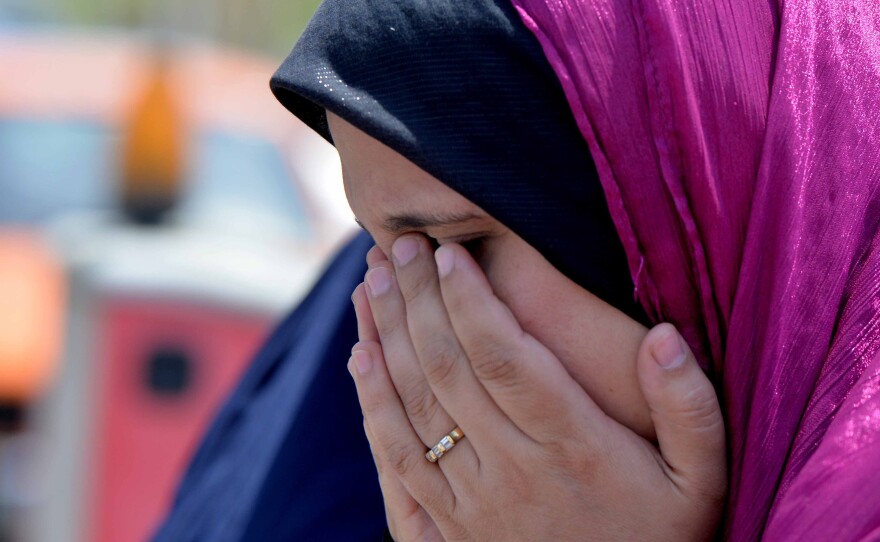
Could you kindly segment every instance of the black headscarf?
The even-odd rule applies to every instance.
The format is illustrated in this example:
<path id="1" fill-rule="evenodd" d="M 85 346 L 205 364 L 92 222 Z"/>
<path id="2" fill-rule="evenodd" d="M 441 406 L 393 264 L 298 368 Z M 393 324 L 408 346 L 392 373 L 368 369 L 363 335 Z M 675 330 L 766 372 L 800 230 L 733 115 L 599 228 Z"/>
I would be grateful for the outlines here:
<path id="1" fill-rule="evenodd" d="M 633 286 L 621 243 L 614 228 L 589 150 L 573 118 L 562 89 L 536 38 L 529 32 L 507 0 L 325 0 L 294 49 L 271 80 L 271 88 L 283 105 L 332 143 L 324 111 L 328 109 L 402 155 L 485 210 L 535 247 L 557 268 L 592 293 L 641 321 L 647 320 L 633 298 Z"/>

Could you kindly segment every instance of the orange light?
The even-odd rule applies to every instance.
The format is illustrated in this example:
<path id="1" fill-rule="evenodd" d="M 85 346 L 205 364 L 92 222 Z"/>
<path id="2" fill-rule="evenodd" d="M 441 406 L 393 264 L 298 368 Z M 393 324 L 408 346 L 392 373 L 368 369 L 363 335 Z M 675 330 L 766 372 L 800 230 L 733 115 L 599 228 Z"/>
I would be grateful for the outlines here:
<path id="1" fill-rule="evenodd" d="M 64 311 L 66 300 L 66 289 L 63 271 L 48 249 L 35 236 L 25 233 L 0 231 L 0 402 L 27 403 L 46 389 L 58 369 L 64 334 Z"/>
<path id="2" fill-rule="evenodd" d="M 184 171 L 184 132 L 181 118 L 170 82 L 170 72 L 167 62 L 160 60 L 155 65 L 142 96 L 138 99 L 128 124 L 125 128 L 122 152 L 122 195 L 124 208 L 135 221 L 149 223 L 158 222 L 176 201 Z"/>

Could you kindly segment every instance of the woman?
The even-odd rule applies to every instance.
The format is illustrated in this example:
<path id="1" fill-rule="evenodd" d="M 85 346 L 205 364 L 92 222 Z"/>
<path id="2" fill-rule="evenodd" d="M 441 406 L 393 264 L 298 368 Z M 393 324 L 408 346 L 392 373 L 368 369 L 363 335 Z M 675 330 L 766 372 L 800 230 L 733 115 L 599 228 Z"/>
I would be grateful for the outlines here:
<path id="1" fill-rule="evenodd" d="M 878 147 L 876 103 L 880 103 L 880 73 L 875 38 L 880 16 L 871 2 L 793 1 L 755 5 L 708 2 L 685 6 L 657 0 L 637 3 L 602 0 L 555 2 L 516 0 L 517 15 L 539 40 L 595 159 L 614 222 L 622 240 L 640 303 L 653 320 L 675 322 L 722 387 L 731 441 L 731 492 L 724 532 L 728 538 L 855 539 L 872 536 L 880 521 L 875 490 L 865 490 L 865 479 L 878 473 L 877 435 L 872 413 L 879 405 L 876 382 L 878 332 L 877 299 Z M 311 75 L 337 93 L 353 84 L 352 98 L 362 90 L 382 107 L 405 95 L 407 75 L 428 51 L 395 46 L 391 33 L 412 31 L 404 24 L 423 6 L 416 2 L 385 21 L 378 13 L 350 23 L 350 31 L 371 30 L 370 37 L 344 42 L 351 59 L 336 58 Z M 436 156 L 418 153 L 421 124 L 402 124 L 372 134 L 509 226 L 515 224 L 516 213 L 456 183 L 456 173 L 433 167 Z M 297 85 L 296 62 L 322 53 L 307 36 L 274 81 L 282 101 L 296 112 L 300 110 L 287 89 L 321 102 L 321 94 Z M 449 32 L 468 48 L 468 24 L 436 7 L 437 32 Z M 332 34 L 343 13 L 327 7 L 310 32 L 340 39 L 347 32 Z M 359 86 L 359 75 L 374 69 L 384 75 L 384 91 Z M 333 111 L 370 134 L 367 122 L 347 105 Z M 457 73 L 450 66 L 418 75 L 442 90 L 442 77 Z M 454 148 L 459 139 L 440 125 L 435 134 Z M 390 109 L 393 117 L 420 110 L 417 102 Z M 523 239 L 540 248 L 541 239 L 522 224 Z M 542 251 L 557 268 L 570 272 L 549 247 Z M 457 52 L 457 43 L 443 43 L 440 56 Z M 583 281 L 577 281 L 604 299 L 615 302 Z M 377 39 L 388 48 L 368 49 Z M 492 40 L 478 44 L 491 51 Z"/>
<path id="2" fill-rule="evenodd" d="M 373 441 L 395 442 L 406 451 L 380 450 L 377 454 L 391 526 L 402 539 L 428 531 L 448 537 L 511 538 L 514 528 L 525 539 L 553 537 L 553 531 L 577 538 L 644 537 L 703 539 L 712 534 L 724 488 L 723 431 L 711 388 L 692 360 L 679 371 L 703 411 L 700 439 L 672 439 L 687 420 L 674 424 L 654 412 L 666 456 L 662 458 L 648 442 L 607 419 L 595 406 L 644 436 L 653 437 L 654 429 L 642 392 L 636 373 L 638 347 L 647 330 L 586 291 L 583 287 L 632 315 L 644 318 L 632 300 L 632 284 L 586 145 L 573 120 L 560 87 L 539 46 L 507 2 L 474 2 L 464 6 L 443 2 L 370 2 L 326 2 L 272 84 L 281 102 L 338 146 L 352 209 L 379 244 L 368 275 L 369 310 L 363 288 L 354 292 L 363 341 L 354 350 L 357 379 Z M 467 342 L 436 317 L 446 314 L 436 286 L 430 295 L 410 295 L 406 310 L 412 337 L 402 323 L 402 294 L 421 284 L 437 284 L 426 238 L 404 236 L 395 242 L 395 282 L 387 261 L 381 261 L 400 233 L 423 232 L 445 246 L 457 240 L 468 245 L 503 303 L 483 321 L 515 333 L 518 323 L 503 319 L 507 306 L 536 340 L 526 350 L 541 370 L 525 367 L 519 377 L 534 389 L 520 390 L 516 397 L 538 426 L 554 426 L 542 451 L 563 447 L 568 455 L 551 454 L 525 464 L 526 437 L 534 434 L 504 408 L 480 370 L 462 369 L 461 356 L 437 349 Z M 437 518 L 445 512 L 424 502 L 430 493 L 467 499 L 475 491 L 506 512 L 487 514 L 487 506 L 473 506 L 462 524 Z M 457 422 L 468 435 L 451 456 L 438 462 L 448 481 L 414 449 L 434 443 Z M 507 474 L 533 472 L 519 481 L 548 499 L 513 498 L 504 479 L 476 477 L 475 464 L 494 465 Z M 383 458 L 396 456 L 401 467 L 411 464 L 422 484 L 402 478 L 423 508 L 418 515 Z M 368 413 L 400 394 L 407 415 L 388 425 Z M 662 369 L 651 360 L 641 371 L 643 379 L 663 383 Z M 413 278 L 398 267 L 410 259 L 409 269 L 420 269 L 422 278 Z M 540 506 L 542 519 L 521 512 L 524 506 Z M 441 362 L 458 358 L 457 370 L 440 363 L 429 369 L 432 357 Z M 510 439 L 498 442 L 498 429 L 508 427 Z M 689 357 L 673 354 L 668 361 L 680 364 Z M 453 490 L 467 480 L 474 483 L 462 493 Z M 595 468 L 583 469 L 589 457 L 596 457 Z M 567 468 L 552 468 L 563 459 L 571 463 Z M 590 484 L 587 477 L 604 478 L 602 484 Z M 508 452 L 486 456 L 487 448 Z M 681 353 L 677 337 L 669 343 Z M 541 254 L 569 276 L 555 270 Z"/>
<path id="3" fill-rule="evenodd" d="M 350 3 L 364 9 L 360 18 L 347 19 L 329 3 L 272 83 L 283 103 L 328 136 L 321 107 L 300 106 L 338 95 L 336 114 L 401 154 L 514 230 L 558 269 L 616 308 L 641 320 L 601 278 L 621 276 L 607 270 L 576 276 L 576 271 L 615 261 L 609 256 L 582 266 L 565 258 L 592 253 L 566 248 L 593 245 L 576 237 L 598 231 L 576 222 L 594 213 L 565 213 L 564 205 L 530 218 L 533 201 L 583 201 L 544 178 L 550 198 L 517 184 L 512 192 L 536 197 L 485 202 L 479 197 L 502 179 L 559 162 L 552 147 L 509 146 L 529 131 L 507 124 L 504 116 L 490 118 L 495 138 L 482 138 L 477 146 L 460 144 L 485 128 L 482 113 L 511 85 L 504 68 L 490 64 L 477 71 L 421 63 L 426 58 L 448 54 L 467 66 L 473 51 L 496 50 L 516 32 L 518 18 L 540 42 L 539 57 L 546 55 L 599 170 L 603 191 L 633 279 L 616 292 L 635 292 L 650 321 L 673 321 L 720 387 L 729 433 L 730 493 L 721 532 L 729 540 L 855 540 L 876 538 L 880 523 L 878 497 L 878 344 L 878 171 L 880 80 L 877 45 L 878 11 L 869 1 L 795 0 L 761 3 L 570 0 L 558 2 L 515 0 L 516 15 L 500 28 L 512 30 L 475 43 L 467 26 L 452 40 L 427 42 L 420 54 L 384 38 L 412 31 L 401 23 L 425 5 L 413 2 L 394 23 L 372 15 L 370 3 Z M 367 96 L 340 92 L 344 84 L 368 92 L 377 105 L 360 120 L 391 110 L 390 118 L 420 109 L 423 98 L 399 104 L 414 80 L 429 82 L 438 90 L 450 76 L 481 83 L 486 73 L 502 84 L 449 103 L 472 130 L 444 131 L 445 123 L 391 124 L 386 132 L 373 132 L 345 111 Z M 442 155 L 418 154 L 419 142 L 428 140 L 458 157 L 471 147 L 522 166 L 491 175 L 475 157 L 459 168 Z M 340 58 L 297 69 L 299 58 L 321 59 L 326 45 L 313 38 L 322 35 L 340 48 Z M 535 103 L 504 102 L 513 119 L 530 112 Z M 451 449 L 438 463 L 440 470 L 464 455 L 468 447 Z M 494 494 L 470 503 L 491 519 Z M 477 171 L 476 184 L 452 186 L 462 171 Z M 361 87 L 356 77 L 378 73 L 378 90 Z M 438 6 L 439 33 L 456 29 Z M 409 493 L 394 485 L 395 502 L 406 504 Z M 442 121 L 448 118 L 441 99 L 432 109 Z M 370 335 L 369 315 L 361 310 L 362 333 Z M 451 169 L 433 172 L 430 164 L 447 164 Z M 374 254 L 373 267 L 389 266 Z M 371 56 L 370 45 L 387 45 Z M 556 234 L 572 236 L 556 245 Z M 317 83 L 309 90 L 301 88 L 304 81 Z"/>
<path id="4" fill-rule="evenodd" d="M 353 294 L 362 339 L 354 346 L 349 369 L 354 375 L 383 489 L 389 525 L 396 540 L 703 540 L 710 537 L 720 512 L 725 489 L 723 424 L 713 390 L 674 329 L 660 326 L 644 343 L 638 371 L 642 386 L 629 389 L 625 373 L 635 368 L 625 347 L 638 344 L 643 334 L 627 338 L 627 330 L 639 327 L 568 280 L 511 231 L 377 141 L 329 113 L 331 131 L 343 161 L 353 209 L 362 215 L 377 241 L 365 285 Z M 399 206 L 379 198 L 396 193 L 411 216 L 469 217 L 463 221 L 425 224 L 422 228 L 442 245 L 434 253 L 430 238 L 410 233 L 398 237 L 373 218 Z M 422 453 L 453 427 L 460 428 L 452 458 L 434 448 L 428 464 Z M 660 450 L 607 417 L 605 413 L 651 436 L 656 424 Z M 478 231 L 482 242 L 469 251 L 451 239 L 473 238 Z M 378 246 L 393 254 L 394 265 L 385 259 Z M 361 191 L 377 194 L 374 198 L 356 196 Z M 646 394 L 650 412 L 638 392 Z M 434 209 L 421 216 L 417 209 Z"/>

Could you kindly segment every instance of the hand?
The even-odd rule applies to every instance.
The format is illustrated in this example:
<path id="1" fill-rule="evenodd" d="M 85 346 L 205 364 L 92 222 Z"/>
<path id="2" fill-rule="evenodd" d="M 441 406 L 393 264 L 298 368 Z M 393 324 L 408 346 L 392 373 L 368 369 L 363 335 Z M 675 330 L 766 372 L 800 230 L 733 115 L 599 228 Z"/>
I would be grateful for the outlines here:
<path id="1" fill-rule="evenodd" d="M 659 449 L 605 415 L 569 375 L 552 353 L 526 333 L 494 294 L 478 266 L 461 246 L 448 244 L 437 250 L 435 265 L 427 239 L 409 234 L 395 242 L 395 253 L 413 252 L 410 240 L 417 243 L 412 259 L 396 257 L 394 265 L 372 252 L 366 286 L 354 292 L 361 341 L 355 347 L 350 365 L 365 418 L 365 427 L 380 475 L 390 528 L 397 541 L 426 540 L 699 540 L 711 538 L 720 515 L 726 488 L 724 430 L 715 392 L 673 327 L 664 323 L 648 333 L 638 358 L 639 379 L 656 427 Z M 467 436 L 435 464 L 427 462 L 423 453 L 458 424 Z"/>

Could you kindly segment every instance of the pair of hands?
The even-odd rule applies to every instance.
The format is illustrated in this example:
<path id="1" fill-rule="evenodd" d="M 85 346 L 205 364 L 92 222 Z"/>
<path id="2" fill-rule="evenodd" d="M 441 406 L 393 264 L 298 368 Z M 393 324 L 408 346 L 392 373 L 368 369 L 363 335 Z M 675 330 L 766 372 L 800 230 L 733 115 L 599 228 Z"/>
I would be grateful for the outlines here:
<path id="1" fill-rule="evenodd" d="M 659 447 L 606 416 L 566 371 L 554 354 L 524 331 L 504 304 L 495 296 L 481 269 L 462 246 L 447 243 L 434 253 L 426 237 L 410 233 L 395 241 L 392 263 L 376 247 L 369 253 L 366 279 L 352 295 L 358 318 L 359 338 L 349 363 L 364 416 L 364 425 L 379 474 L 390 529 L 397 542 L 453 540 L 701 540 L 711 538 L 719 520 L 726 491 L 724 426 L 715 392 L 674 327 L 664 323 L 650 331 L 639 349 L 638 372 L 641 389 L 651 410 Z M 457 425 L 467 436 L 435 464 L 428 462 L 424 453 Z"/>

